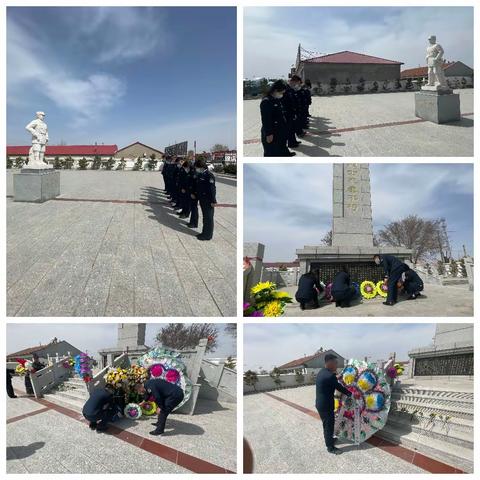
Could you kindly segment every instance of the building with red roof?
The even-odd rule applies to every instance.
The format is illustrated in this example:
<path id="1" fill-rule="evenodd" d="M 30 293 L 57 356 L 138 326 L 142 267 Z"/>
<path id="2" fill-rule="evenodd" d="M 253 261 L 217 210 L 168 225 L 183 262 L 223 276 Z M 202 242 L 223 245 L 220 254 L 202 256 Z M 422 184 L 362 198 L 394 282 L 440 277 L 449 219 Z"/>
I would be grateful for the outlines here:
<path id="1" fill-rule="evenodd" d="M 400 79 L 400 69 L 403 62 L 350 51 L 344 51 L 308 58 L 302 58 L 302 50 L 299 44 L 295 66 L 291 71 L 290 76 L 295 74 L 301 77 L 304 82 L 308 78 L 314 87 L 321 85 L 329 85 L 333 82 L 337 84 L 358 84 L 362 82 L 375 82 L 394 81 Z"/>
<path id="2" fill-rule="evenodd" d="M 295 359 L 277 367 L 283 373 L 292 373 L 299 370 L 305 373 L 315 372 L 324 367 L 325 360 L 325 355 L 329 354 L 333 354 L 338 357 L 338 367 L 343 369 L 346 359 L 331 349 L 326 350 L 320 349 L 312 355 L 306 355 L 300 358 Z"/>

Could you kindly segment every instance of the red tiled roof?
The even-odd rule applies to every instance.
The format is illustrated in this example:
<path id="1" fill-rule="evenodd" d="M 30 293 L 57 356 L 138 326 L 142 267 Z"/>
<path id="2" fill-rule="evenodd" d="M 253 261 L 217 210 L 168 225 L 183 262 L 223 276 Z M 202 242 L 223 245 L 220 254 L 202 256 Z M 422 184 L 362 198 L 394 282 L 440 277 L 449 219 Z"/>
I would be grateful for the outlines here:
<path id="1" fill-rule="evenodd" d="M 344 51 L 335 53 L 303 60 L 304 62 L 309 63 L 326 63 L 349 64 L 391 64 L 402 65 L 404 62 L 400 62 L 381 58 L 349 51 Z"/>
<path id="2" fill-rule="evenodd" d="M 49 345 L 39 345 L 35 347 L 30 347 L 7 355 L 7 358 L 17 357 L 21 357 L 25 355 L 30 355 L 47 347 Z"/>
<path id="3" fill-rule="evenodd" d="M 292 368 L 299 367 L 303 365 L 307 362 L 320 356 L 325 354 L 327 352 L 318 352 L 318 353 L 308 356 L 303 357 L 292 361 L 278 367 L 280 369 L 287 369 Z"/>
<path id="4" fill-rule="evenodd" d="M 420 67 L 403 70 L 401 73 L 401 78 L 420 77 L 426 77 L 428 74 L 428 67 L 424 66 L 425 67 Z M 458 62 L 448 62 L 444 63 L 443 68 L 445 70 L 449 68 L 453 65 L 457 63 Z"/>
<path id="5" fill-rule="evenodd" d="M 275 267 L 278 268 L 283 267 L 290 268 L 295 267 L 299 267 L 299 261 L 295 261 L 291 262 L 265 262 L 263 265 L 264 267 L 269 268 Z"/>
<path id="6" fill-rule="evenodd" d="M 115 155 L 118 149 L 117 145 L 65 145 L 51 146 L 47 145 L 45 155 L 49 156 L 66 155 L 78 156 L 83 155 L 92 156 L 96 155 L 105 156 L 111 156 Z M 18 155 L 25 156 L 29 154 L 30 145 L 26 146 L 7 146 L 7 155 L 12 156 Z"/>

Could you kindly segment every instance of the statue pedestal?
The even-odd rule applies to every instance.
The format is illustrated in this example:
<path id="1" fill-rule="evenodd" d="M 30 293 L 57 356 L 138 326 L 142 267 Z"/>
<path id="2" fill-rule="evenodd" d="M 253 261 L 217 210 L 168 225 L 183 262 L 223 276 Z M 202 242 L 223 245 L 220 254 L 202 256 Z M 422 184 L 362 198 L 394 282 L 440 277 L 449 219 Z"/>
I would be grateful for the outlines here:
<path id="1" fill-rule="evenodd" d="M 28 166 L 20 171 L 22 172 L 13 175 L 14 189 L 14 201 L 19 202 L 31 202 L 42 203 L 60 195 L 60 172 L 53 169 L 29 169 Z"/>
<path id="2" fill-rule="evenodd" d="M 423 87 L 421 91 L 415 93 L 415 116 L 439 124 L 461 120 L 459 94 L 455 94 L 450 90 L 439 90 L 434 87 L 432 89 Z"/>

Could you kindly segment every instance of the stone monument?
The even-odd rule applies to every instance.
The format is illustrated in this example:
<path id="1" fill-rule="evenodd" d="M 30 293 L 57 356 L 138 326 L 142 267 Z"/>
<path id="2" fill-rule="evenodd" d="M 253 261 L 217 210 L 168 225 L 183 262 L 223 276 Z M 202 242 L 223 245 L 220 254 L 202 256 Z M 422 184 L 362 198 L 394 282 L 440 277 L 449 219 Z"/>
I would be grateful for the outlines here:
<path id="1" fill-rule="evenodd" d="M 373 243 L 373 231 L 370 184 L 369 164 L 363 163 L 352 164 L 333 164 L 333 207 L 332 246 L 326 246 L 320 245 L 308 246 L 295 250 L 300 264 L 300 274 L 306 273 L 311 269 L 320 269 L 320 280 L 326 283 L 330 283 L 342 264 L 346 264 L 349 268 L 352 280 L 358 282 L 366 280 L 378 281 L 384 278 L 383 269 L 376 266 L 373 261 L 373 254 L 392 254 L 405 261 L 409 260 L 411 252 L 409 248 L 397 247 L 375 247 Z"/>
<path id="2" fill-rule="evenodd" d="M 44 120 L 45 116 L 44 112 L 40 111 L 35 113 L 37 118 L 32 121 L 26 126 L 26 130 L 32 135 L 32 146 L 29 152 L 28 164 L 22 169 L 20 173 L 14 174 L 14 201 L 25 202 L 42 202 L 57 197 L 60 193 L 60 172 L 54 170 L 52 165 L 47 164 L 44 160 L 45 151 L 48 140 L 48 127 Z"/>
<path id="3" fill-rule="evenodd" d="M 415 115 L 420 118 L 436 123 L 444 123 L 461 120 L 459 95 L 453 93 L 447 83 L 443 68 L 444 62 L 444 51 L 441 45 L 437 43 L 435 35 L 431 35 L 428 39 L 429 44 L 426 51 L 426 60 L 428 71 L 428 79 L 427 84 L 422 87 L 420 92 L 415 92 Z"/>
<path id="4" fill-rule="evenodd" d="M 433 345 L 419 348 L 413 350 L 408 353 L 411 360 L 410 378 L 426 377 L 439 378 L 448 376 L 463 377 L 473 377 L 474 369 L 473 357 L 474 353 L 474 348 L 473 323 L 457 323 L 453 324 L 437 323 L 435 334 L 433 341 Z"/>
<path id="5" fill-rule="evenodd" d="M 103 369 L 107 365 L 112 365 L 115 358 L 119 357 L 122 353 L 127 353 L 131 362 L 135 360 L 148 351 L 150 347 L 145 345 L 145 341 L 146 323 L 119 323 L 117 331 L 117 347 L 105 348 L 98 352 L 101 358 L 101 368 Z"/>

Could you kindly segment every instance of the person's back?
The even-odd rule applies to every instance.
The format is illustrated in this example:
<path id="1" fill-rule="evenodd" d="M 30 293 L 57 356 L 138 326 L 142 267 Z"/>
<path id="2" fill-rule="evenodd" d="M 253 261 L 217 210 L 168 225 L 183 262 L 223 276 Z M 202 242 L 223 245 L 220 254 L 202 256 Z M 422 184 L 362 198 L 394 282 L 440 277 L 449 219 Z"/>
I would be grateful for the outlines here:
<path id="1" fill-rule="evenodd" d="M 112 402 L 113 394 L 105 388 L 101 388 L 95 390 L 91 393 L 82 410 L 83 415 L 87 417 L 95 416 L 103 410 L 104 406 Z"/>
<path id="2" fill-rule="evenodd" d="M 309 299 L 313 298 L 315 293 L 316 281 L 314 275 L 310 274 L 303 274 L 300 278 L 298 283 L 297 294 L 298 298 Z"/>
<path id="3" fill-rule="evenodd" d="M 326 368 L 322 368 L 317 375 L 316 380 L 316 406 L 317 410 L 322 411 L 326 411 L 333 410 L 334 406 L 334 401 L 335 383 L 332 378 L 334 375 L 331 371 Z"/>
<path id="4" fill-rule="evenodd" d="M 180 387 L 173 383 L 166 381 L 162 379 L 149 379 L 145 384 L 145 388 L 147 392 L 152 394 L 160 403 L 164 402 L 166 398 L 176 398 L 183 397 L 183 391 Z"/>
<path id="5" fill-rule="evenodd" d="M 336 274 L 332 283 L 332 293 L 342 293 L 347 290 L 350 286 L 350 277 L 348 273 L 344 271 L 341 271 Z"/>
<path id="6" fill-rule="evenodd" d="M 386 273 L 390 273 L 395 271 L 401 268 L 405 265 L 401 260 L 396 257 L 392 255 L 382 255 L 382 262 Z"/>

